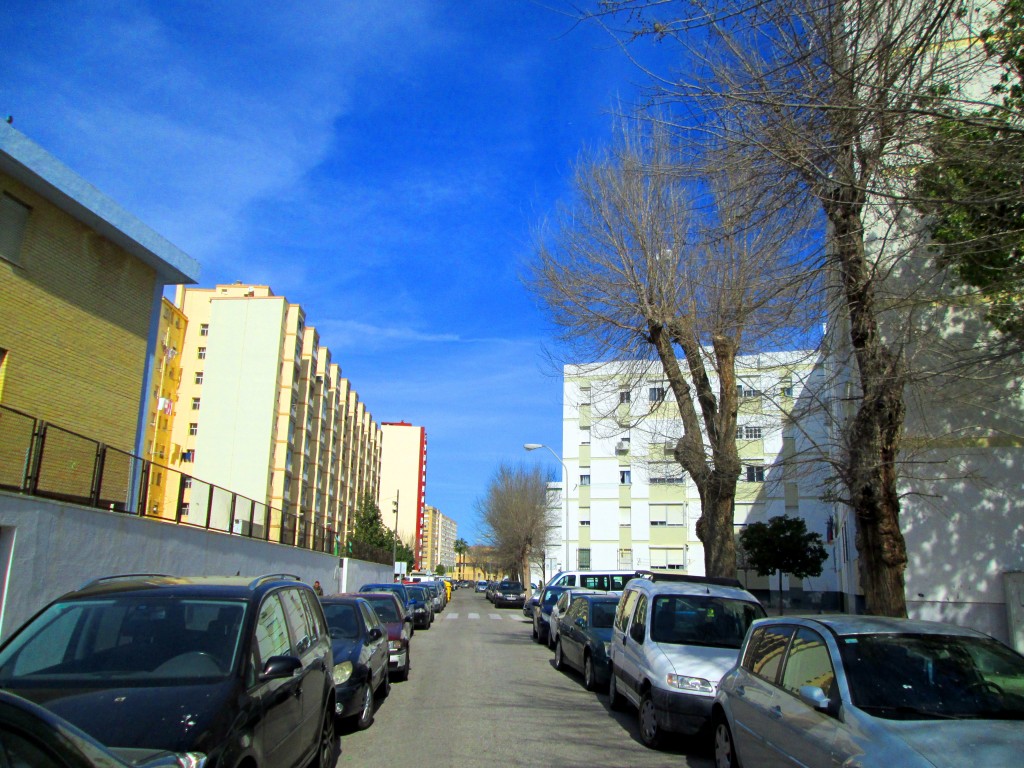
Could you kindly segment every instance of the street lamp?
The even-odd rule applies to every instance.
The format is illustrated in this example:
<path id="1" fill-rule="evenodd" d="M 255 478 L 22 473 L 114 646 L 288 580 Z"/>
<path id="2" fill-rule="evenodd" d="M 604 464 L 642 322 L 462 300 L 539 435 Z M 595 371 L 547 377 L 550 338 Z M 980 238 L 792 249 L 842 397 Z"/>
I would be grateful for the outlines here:
<path id="1" fill-rule="evenodd" d="M 569 472 L 567 467 L 562 459 L 553 449 L 546 445 L 534 443 L 527 443 L 523 446 L 526 451 L 533 451 L 540 448 L 545 448 L 552 454 L 562 467 L 564 472 L 563 476 L 561 492 L 561 501 L 563 509 L 563 556 L 562 560 L 563 568 L 567 567 L 569 562 L 568 553 L 568 509 L 567 488 L 569 480 Z"/>

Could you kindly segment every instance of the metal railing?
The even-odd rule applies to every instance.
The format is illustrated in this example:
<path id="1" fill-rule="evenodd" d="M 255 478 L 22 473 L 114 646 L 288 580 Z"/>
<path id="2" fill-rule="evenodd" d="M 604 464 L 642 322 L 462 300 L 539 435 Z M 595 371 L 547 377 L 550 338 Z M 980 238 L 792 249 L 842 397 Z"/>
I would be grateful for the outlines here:
<path id="1" fill-rule="evenodd" d="M 332 528 L 311 523 L 298 514 L 287 512 L 198 479 L 181 471 L 120 450 L 12 408 L 0 404 L 0 489 L 168 522 L 334 554 L 342 554 L 342 541 Z"/>

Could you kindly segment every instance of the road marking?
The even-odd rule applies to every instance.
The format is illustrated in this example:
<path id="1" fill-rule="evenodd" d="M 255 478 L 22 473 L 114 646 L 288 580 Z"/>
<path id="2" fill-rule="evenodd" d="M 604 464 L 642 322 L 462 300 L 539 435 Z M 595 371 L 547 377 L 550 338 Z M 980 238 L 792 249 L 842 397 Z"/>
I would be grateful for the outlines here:
<path id="1" fill-rule="evenodd" d="M 468 614 L 468 618 L 471 619 L 475 620 L 480 618 L 479 614 L 477 613 L 471 612 Z"/>
<path id="2" fill-rule="evenodd" d="M 494 613 L 489 614 L 489 616 L 492 620 L 501 620 L 502 616 L 498 614 Z"/>
<path id="3" fill-rule="evenodd" d="M 445 619 L 448 620 L 454 620 L 459 618 L 459 614 L 457 613 L 454 613 L 446 615 Z"/>

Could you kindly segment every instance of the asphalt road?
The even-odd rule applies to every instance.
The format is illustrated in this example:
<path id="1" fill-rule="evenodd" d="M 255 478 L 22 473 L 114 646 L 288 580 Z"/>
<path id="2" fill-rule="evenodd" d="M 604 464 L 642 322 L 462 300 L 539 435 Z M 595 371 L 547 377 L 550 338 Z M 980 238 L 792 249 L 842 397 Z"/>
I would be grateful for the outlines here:
<path id="1" fill-rule="evenodd" d="M 554 670 L 551 651 L 532 641 L 530 624 L 519 609 L 495 609 L 482 595 L 466 589 L 456 591 L 450 604 L 429 630 L 417 630 L 412 641 L 412 672 L 408 681 L 392 685 L 392 694 L 380 705 L 372 727 L 358 733 L 343 729 L 338 766 L 416 766 L 420 768 L 456 768 L 520 766 L 585 766 L 592 768 L 663 766 L 705 768 L 712 766 L 710 745 L 696 745 L 682 739 L 661 751 L 649 750 L 638 741 L 635 711 L 611 713 L 606 696 L 586 692 L 578 675 Z"/>

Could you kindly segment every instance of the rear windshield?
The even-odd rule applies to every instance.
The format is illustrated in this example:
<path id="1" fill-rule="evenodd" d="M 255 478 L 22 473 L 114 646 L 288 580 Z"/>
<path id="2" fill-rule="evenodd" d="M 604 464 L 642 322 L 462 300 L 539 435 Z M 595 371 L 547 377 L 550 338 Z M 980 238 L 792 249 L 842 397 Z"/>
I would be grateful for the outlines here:
<path id="1" fill-rule="evenodd" d="M 373 598 L 368 600 L 371 604 L 379 618 L 384 622 L 397 622 L 401 620 L 394 600 L 390 598 Z"/>
<path id="2" fill-rule="evenodd" d="M 766 613 L 759 604 L 741 600 L 704 595 L 662 595 L 654 597 L 650 633 L 653 641 L 674 644 L 697 645 L 740 649 L 749 625 L 756 619 L 764 617 Z"/>
<path id="3" fill-rule="evenodd" d="M 359 627 L 356 615 L 356 606 L 352 604 L 327 604 L 322 605 L 325 614 L 332 638 L 353 639 L 359 636 Z"/>
<path id="4" fill-rule="evenodd" d="M 616 602 L 591 602 L 591 623 L 594 628 L 608 628 L 612 627 L 613 621 L 617 606 Z"/>

